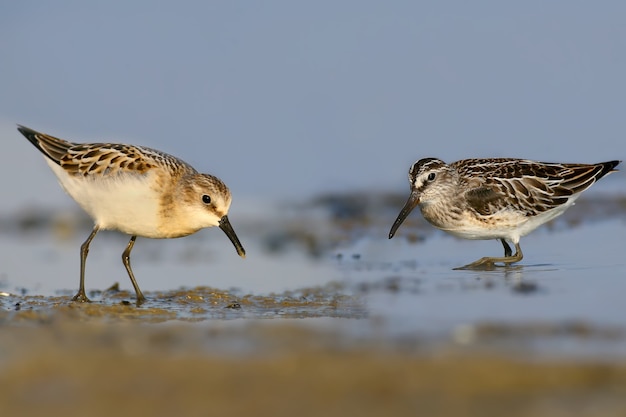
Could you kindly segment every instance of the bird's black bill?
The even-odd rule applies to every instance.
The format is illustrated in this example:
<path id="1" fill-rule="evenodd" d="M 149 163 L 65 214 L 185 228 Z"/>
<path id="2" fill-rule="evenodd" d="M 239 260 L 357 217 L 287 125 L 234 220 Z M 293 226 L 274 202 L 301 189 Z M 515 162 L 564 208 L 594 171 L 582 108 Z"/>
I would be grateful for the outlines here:
<path id="1" fill-rule="evenodd" d="M 402 209 L 394 223 L 391 228 L 389 235 L 390 240 L 395 234 L 400 225 L 401 225 L 410 213 L 419 203 L 419 195 L 415 192 L 411 192 L 408 200 Z"/>
<path id="2" fill-rule="evenodd" d="M 219 222 L 219 226 L 222 231 L 226 234 L 235 247 L 238 254 L 243 258 L 245 258 L 245 251 L 236 234 L 229 221 L 228 216 L 224 215 Z"/>

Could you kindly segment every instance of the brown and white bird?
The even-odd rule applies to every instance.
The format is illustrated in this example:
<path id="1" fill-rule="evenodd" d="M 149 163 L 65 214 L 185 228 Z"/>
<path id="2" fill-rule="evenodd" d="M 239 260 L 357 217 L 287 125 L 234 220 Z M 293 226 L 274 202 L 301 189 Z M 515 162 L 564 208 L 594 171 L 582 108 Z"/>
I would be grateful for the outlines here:
<path id="1" fill-rule="evenodd" d="M 587 189 L 602 177 L 614 171 L 620 161 L 615 160 L 596 164 L 546 163 L 520 159 L 504 158 L 462 160 L 449 164 L 435 158 L 424 158 L 415 162 L 409 170 L 410 196 L 391 228 L 389 238 L 393 237 L 399 227 L 413 209 L 418 205 L 424 218 L 434 226 L 453 235 L 467 239 L 499 239 L 504 247 L 504 257 L 485 257 L 458 269 L 488 269 L 499 263 L 509 264 L 519 262 L 523 257 L 519 242 L 521 237 L 563 213 Z M 514 255 L 507 241 L 513 243 L 516 250 Z"/>
<path id="2" fill-rule="evenodd" d="M 85 291 L 85 265 L 90 243 L 99 230 L 110 229 L 120 231 L 132 237 L 122 255 L 122 259 L 136 293 L 136 302 L 138 306 L 146 300 L 135 279 L 130 262 L 130 253 L 138 236 L 152 238 L 176 238 L 190 235 L 204 228 L 217 226 L 222 229 L 234 245 L 239 256 L 245 257 L 245 252 L 229 221 L 227 214 L 231 204 L 231 193 L 225 184 L 215 176 L 199 173 L 184 161 L 160 151 L 140 146 L 109 143 L 73 143 L 18 125 L 18 130 L 43 154 L 62 187 L 94 220 L 94 228 L 81 247 L 81 258 L 79 291 L 72 300 L 83 302 L 89 301 Z"/>

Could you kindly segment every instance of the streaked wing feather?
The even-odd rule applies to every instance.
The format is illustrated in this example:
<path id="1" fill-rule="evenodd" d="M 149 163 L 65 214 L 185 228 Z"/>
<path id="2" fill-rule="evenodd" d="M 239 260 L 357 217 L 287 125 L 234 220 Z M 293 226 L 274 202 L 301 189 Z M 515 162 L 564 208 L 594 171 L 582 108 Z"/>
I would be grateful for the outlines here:
<path id="1" fill-rule="evenodd" d="M 108 177 L 131 173 L 138 175 L 143 175 L 153 168 L 159 166 L 167 169 L 174 175 L 181 172 L 192 173 L 197 172 L 193 167 L 175 157 L 160 151 L 146 147 L 111 143 L 97 143 L 81 144 L 69 142 L 34 130 L 18 124 L 18 130 L 49 159 L 63 167 L 70 175 L 87 176 L 96 175 Z"/>
<path id="2" fill-rule="evenodd" d="M 467 191 L 465 195 L 469 207 L 481 215 L 490 215 L 508 208 L 518 210 L 530 216 L 552 209 L 566 203 L 571 197 L 587 189 L 600 178 L 612 171 L 619 161 L 614 161 L 598 164 L 567 164 L 543 163 L 524 160 L 503 159 L 482 159 L 459 161 L 458 169 L 467 182 L 480 180 L 480 185 Z"/>
<path id="3" fill-rule="evenodd" d="M 106 143 L 97 144 L 82 144 L 71 147 L 61 159 L 61 166 L 71 174 L 81 176 L 98 175 L 108 177 L 130 172 L 140 175 L 146 174 L 150 170 L 158 166 L 166 166 L 172 171 L 182 168 L 188 170 L 195 171 L 191 166 L 168 154 L 148 148 L 130 145 Z"/>
<path id="4" fill-rule="evenodd" d="M 467 203 L 470 208 L 479 214 L 485 216 L 495 213 L 503 209 L 507 206 L 506 195 L 499 188 L 492 186 L 481 186 L 468 190 L 465 194 L 465 198 Z"/>
<path id="5" fill-rule="evenodd" d="M 21 125 L 18 125 L 18 130 L 35 146 L 46 156 L 57 164 L 60 164 L 60 159 L 66 154 L 67 150 L 76 144 L 42 133 Z"/>

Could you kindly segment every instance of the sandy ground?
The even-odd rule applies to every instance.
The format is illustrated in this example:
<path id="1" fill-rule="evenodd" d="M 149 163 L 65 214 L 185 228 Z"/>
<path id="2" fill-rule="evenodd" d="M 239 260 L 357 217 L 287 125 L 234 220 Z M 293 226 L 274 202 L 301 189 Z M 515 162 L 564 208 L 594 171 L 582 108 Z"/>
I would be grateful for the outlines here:
<path id="1" fill-rule="evenodd" d="M 622 325 L 601 327 L 585 323 L 563 323 L 557 320 L 534 323 L 480 323 L 454 337 L 437 341 L 418 333 L 389 338 L 383 322 L 378 323 L 358 296 L 350 295 L 332 284 L 267 296 L 235 294 L 206 287 L 146 293 L 150 301 L 139 309 L 132 304 L 133 294 L 115 289 L 89 294 L 96 302 L 88 304 L 71 303 L 72 289 L 60 296 L 39 296 L 27 291 L 22 294 L 0 293 L 0 416 L 107 416 L 118 415 L 149 416 L 369 416 L 626 416 L 626 359 L 623 354 L 626 332 Z M 354 241 L 372 224 L 367 211 L 355 226 L 353 211 L 367 204 L 359 199 L 352 204 L 332 202 L 335 236 L 327 242 L 298 232 L 279 236 L 278 242 L 309 242 L 313 257 L 345 241 Z M 562 355 L 532 349 L 534 341 L 547 339 L 566 345 L 572 339 L 618 347 L 619 355 Z M 578 216 L 624 218 L 624 197 L 584 207 L 552 227 L 568 228 L 580 222 Z M 550 293 L 544 290 L 552 281 L 527 280 L 510 290 L 525 294 L 570 300 L 576 292 L 562 298 L 563 288 L 571 289 L 576 281 L 570 276 L 565 284 Z M 422 284 L 411 303 L 440 298 L 450 281 L 443 280 L 442 286 Z M 402 282 L 383 280 L 380 288 L 356 283 L 363 294 L 375 291 L 392 294 L 404 291 Z M 422 239 L 419 215 L 407 222 L 407 234 Z M 450 287 L 447 291 L 470 299 L 474 293 L 463 285 Z M 491 293 L 508 289 L 506 279 L 499 279 Z M 404 200 L 397 198 L 388 217 L 392 217 Z M 491 281 L 471 281 L 487 291 Z M 283 247 L 268 238 L 275 252 Z M 352 213 L 345 224 L 345 212 Z"/>
<path id="2" fill-rule="evenodd" d="M 409 343 L 350 335 L 320 326 L 307 325 L 307 319 L 206 319 L 206 311 L 198 318 L 186 313 L 198 307 L 176 301 L 170 311 L 156 307 L 139 308 L 114 301 L 110 303 L 75 304 L 66 297 L 53 298 L 29 297 L 9 300 L 5 297 L 4 311 L 0 315 L 0 400 L 3 416 L 45 415 L 82 416 L 140 415 L 161 416 L 183 415 L 328 416 L 434 415 L 479 416 L 626 416 L 626 362 L 620 360 L 541 358 L 447 344 L 426 348 L 416 341 Z M 348 299 L 334 306 L 347 317 L 339 320 L 366 320 Z M 216 292 L 215 299 L 223 299 L 217 310 L 231 309 L 229 297 Z M 158 305 L 160 295 L 152 294 L 153 305 Z M 173 294 L 165 294 L 162 300 L 175 301 Z M 320 304 L 311 303 L 311 312 L 319 311 Z M 298 307 L 303 318 L 307 309 Z M 206 288 L 198 291 L 207 297 Z"/>

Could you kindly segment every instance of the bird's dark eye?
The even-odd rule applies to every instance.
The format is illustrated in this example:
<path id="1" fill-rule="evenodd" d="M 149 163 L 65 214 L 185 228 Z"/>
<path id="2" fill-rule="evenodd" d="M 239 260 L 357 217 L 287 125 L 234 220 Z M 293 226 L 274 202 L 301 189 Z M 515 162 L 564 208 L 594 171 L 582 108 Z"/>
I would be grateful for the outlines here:
<path id="1" fill-rule="evenodd" d="M 208 204 L 212 203 L 211 202 L 211 197 L 208 195 L 203 195 L 202 198 L 203 203 Z"/>
<path id="2" fill-rule="evenodd" d="M 428 178 L 427 176 L 428 181 L 433 181 L 435 179 L 436 175 L 434 172 L 431 172 L 428 176 Z"/>

